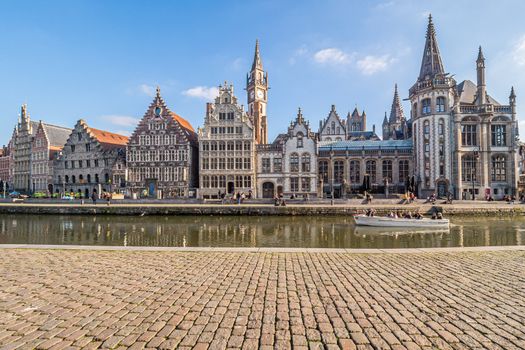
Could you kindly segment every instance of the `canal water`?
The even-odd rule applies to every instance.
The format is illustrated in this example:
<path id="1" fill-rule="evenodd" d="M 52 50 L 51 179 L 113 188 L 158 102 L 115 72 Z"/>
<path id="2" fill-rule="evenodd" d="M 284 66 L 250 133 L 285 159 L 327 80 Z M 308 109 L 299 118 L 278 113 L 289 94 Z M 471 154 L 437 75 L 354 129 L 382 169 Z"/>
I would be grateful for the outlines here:
<path id="1" fill-rule="evenodd" d="M 276 217 L 188 216 L 172 217 L 82 216 L 0 215 L 0 244 L 32 244 L 122 246 L 203 247 L 293 247 L 316 248 L 416 248 L 520 245 L 525 244 L 525 218 L 476 218 L 452 217 L 450 230 L 440 231 L 417 229 L 380 229 L 356 227 L 350 217 Z"/>

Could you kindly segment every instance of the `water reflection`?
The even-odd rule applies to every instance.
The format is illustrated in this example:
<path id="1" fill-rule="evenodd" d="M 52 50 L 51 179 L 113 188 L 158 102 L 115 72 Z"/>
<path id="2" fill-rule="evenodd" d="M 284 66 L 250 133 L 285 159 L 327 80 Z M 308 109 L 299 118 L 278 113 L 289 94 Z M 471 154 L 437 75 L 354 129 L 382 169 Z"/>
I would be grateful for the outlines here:
<path id="1" fill-rule="evenodd" d="M 99 245 L 200 247 L 294 247 L 325 248 L 404 248 L 481 246 L 498 245 L 521 245 L 525 240 L 525 218 L 492 219 L 470 218 L 453 218 L 450 231 L 424 231 L 420 229 L 399 230 L 370 229 L 354 226 L 352 218 L 338 217 L 178 217 L 135 217 L 113 216 L 44 216 L 0 215 L 0 244 L 66 244 Z"/>

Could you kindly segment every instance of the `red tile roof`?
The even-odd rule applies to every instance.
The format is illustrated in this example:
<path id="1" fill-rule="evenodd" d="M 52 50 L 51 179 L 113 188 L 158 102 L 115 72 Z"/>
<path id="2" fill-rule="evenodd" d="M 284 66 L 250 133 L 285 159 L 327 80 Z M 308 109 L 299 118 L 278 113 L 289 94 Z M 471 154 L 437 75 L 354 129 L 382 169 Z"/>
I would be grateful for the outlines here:
<path id="1" fill-rule="evenodd" d="M 193 128 L 189 122 L 175 113 L 172 112 L 172 116 L 181 126 L 182 127 L 192 132 L 195 132 Z"/>
<path id="2" fill-rule="evenodd" d="M 90 131 L 101 144 L 112 145 L 126 146 L 128 144 L 129 138 L 125 136 L 97 129 L 91 128 L 89 128 Z"/>

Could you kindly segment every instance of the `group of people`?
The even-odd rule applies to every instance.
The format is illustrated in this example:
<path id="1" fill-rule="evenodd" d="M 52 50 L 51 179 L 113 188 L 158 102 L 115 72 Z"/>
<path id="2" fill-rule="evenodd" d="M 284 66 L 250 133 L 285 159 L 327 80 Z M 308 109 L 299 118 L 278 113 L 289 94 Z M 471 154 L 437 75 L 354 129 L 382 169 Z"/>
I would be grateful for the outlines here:
<path id="1" fill-rule="evenodd" d="M 398 210 L 399 211 L 390 211 L 387 217 L 396 219 L 400 218 L 407 219 L 423 219 L 423 215 L 417 210 L 413 213 L 409 211 L 402 212 Z M 374 209 L 368 209 L 365 211 L 365 215 L 369 217 L 374 217 L 376 212 Z M 432 215 L 431 219 L 443 219 L 442 213 L 440 212 L 434 212 Z"/>
<path id="2" fill-rule="evenodd" d="M 406 192 L 403 197 L 403 204 L 410 204 L 414 202 L 417 198 L 413 192 Z"/>
<path id="3" fill-rule="evenodd" d="M 222 200 L 221 201 L 222 204 L 226 203 L 228 199 L 232 203 L 236 202 L 238 204 L 242 204 L 245 199 L 251 199 L 253 198 L 253 194 L 251 190 L 250 189 L 248 193 L 240 192 L 234 193 L 229 197 L 227 199 L 227 195 L 226 192 L 222 193 L 219 189 L 218 193 L 218 197 Z"/>

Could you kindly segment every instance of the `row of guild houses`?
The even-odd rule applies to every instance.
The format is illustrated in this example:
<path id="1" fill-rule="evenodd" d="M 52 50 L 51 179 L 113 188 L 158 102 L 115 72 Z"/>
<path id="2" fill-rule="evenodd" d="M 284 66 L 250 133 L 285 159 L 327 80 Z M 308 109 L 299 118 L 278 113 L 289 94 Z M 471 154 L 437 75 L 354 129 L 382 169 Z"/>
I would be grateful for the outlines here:
<path id="1" fill-rule="evenodd" d="M 233 85 L 226 83 L 220 85 L 215 100 L 206 104 L 203 126 L 196 129 L 185 119 L 169 109 L 158 88 L 152 102 L 130 137 L 92 128 L 82 119 L 71 129 L 31 121 L 26 106 L 22 107 L 21 115 L 9 146 L 0 152 L 0 181 L 11 183 L 14 189 L 25 192 L 46 191 L 50 193 L 73 192 L 86 196 L 107 191 L 126 193 L 129 197 L 182 198 L 218 198 L 244 193 L 247 197 L 262 198 L 289 196 L 344 198 L 365 190 L 377 193 L 402 193 L 409 190 L 424 198 L 434 193 L 440 196 L 452 195 L 458 199 L 484 198 L 518 194 L 519 157 L 518 136 L 515 92 L 511 89 L 508 104 L 500 104 L 487 91 L 484 54 L 480 46 L 476 61 L 477 83 L 465 80 L 458 83 L 445 69 L 438 46 L 434 24 L 429 17 L 420 72 L 407 94 L 411 112 L 405 117 L 398 88 L 394 87 L 392 104 L 382 123 L 382 139 L 376 133 L 375 126 L 367 130 L 367 115 L 356 108 L 342 118 L 333 104 L 315 132 L 300 107 L 285 131 L 272 141 L 268 142 L 268 74 L 264 69 L 257 40 L 252 66 L 246 78 L 247 108 L 242 105 L 235 94 Z"/>

